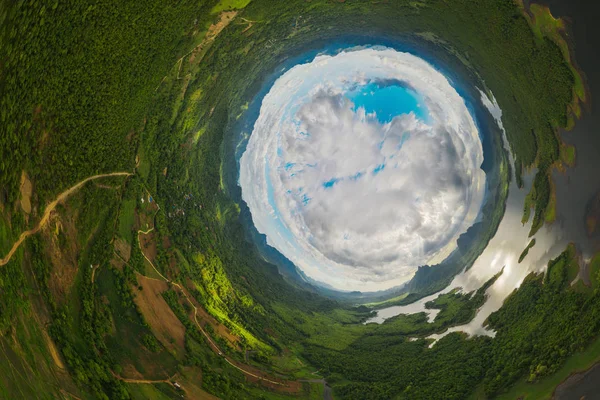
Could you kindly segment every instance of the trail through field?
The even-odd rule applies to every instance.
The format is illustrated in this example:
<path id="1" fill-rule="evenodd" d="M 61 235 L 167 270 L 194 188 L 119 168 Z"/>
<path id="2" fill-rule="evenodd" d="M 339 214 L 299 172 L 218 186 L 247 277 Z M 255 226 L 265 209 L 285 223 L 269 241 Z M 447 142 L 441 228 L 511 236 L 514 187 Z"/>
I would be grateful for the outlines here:
<path id="1" fill-rule="evenodd" d="M 61 193 L 55 200 L 48 204 L 41 219 L 35 228 L 23 232 L 14 244 L 8 254 L 4 258 L 0 260 L 0 266 L 3 266 L 7 264 L 26 238 L 40 231 L 48 222 L 52 213 L 58 204 L 60 204 L 86 184 L 88 182 L 93 180 L 107 177 L 124 176 L 129 176 L 133 174 L 129 172 L 113 172 L 115 173 L 100 174 L 89 177 L 83 180 Z"/>
<path id="2" fill-rule="evenodd" d="M 136 379 L 132 379 L 124 378 L 114 373 L 113 372 L 113 376 L 118 379 L 122 381 L 127 383 L 142 384 L 151 384 L 162 383 L 166 383 L 172 386 L 175 386 L 172 382 L 176 375 L 174 375 L 171 377 L 167 379 L 159 380 L 152 380 Z"/>
<path id="3" fill-rule="evenodd" d="M 173 387 L 173 388 L 182 390 L 184 390 L 174 384 L 174 381 L 177 375 L 178 374 L 176 374 L 172 376 L 167 379 L 157 380 L 134 379 L 132 379 L 124 378 L 112 372 L 113 376 L 118 379 L 124 382 L 134 384 L 150 384 L 165 383 Z"/>
<path id="4" fill-rule="evenodd" d="M 203 328 L 197 317 L 198 309 L 184 287 L 178 283 L 170 280 L 163 275 L 156 267 L 152 261 L 146 255 L 139 239 L 139 234 L 148 234 L 154 230 L 154 226 L 146 231 L 138 230 L 138 245 L 144 257 L 152 267 L 157 274 L 165 281 L 178 288 L 183 296 L 194 310 L 194 321 L 199 330 L 207 340 L 213 351 L 223 358 L 226 362 L 246 375 L 270 385 L 276 389 L 292 392 L 298 392 L 301 388 L 301 383 L 298 381 L 278 381 L 268 378 L 266 373 L 256 369 L 251 369 L 245 365 L 227 357 Z M 160 211 L 160 206 L 156 203 L 158 208 L 156 212 Z"/>
<path id="5" fill-rule="evenodd" d="M 98 264 L 99 265 L 92 266 L 92 270 L 91 281 L 93 284 L 95 281 L 95 275 L 96 271 L 100 265 Z"/>
<path id="6" fill-rule="evenodd" d="M 189 62 L 193 63 L 196 59 L 196 63 L 198 63 L 202 60 L 201 56 L 197 61 L 196 56 L 200 55 L 207 47 L 211 45 L 222 30 L 229 25 L 230 22 L 235 18 L 238 13 L 237 11 L 225 11 L 220 14 L 219 21 L 211 25 L 208 29 L 202 41 L 198 45 L 178 59 L 172 67 L 178 66 L 177 75 L 176 80 L 180 80 L 190 76 L 190 74 L 183 76 L 179 76 L 183 65 L 183 62 L 186 57 L 190 56 Z M 155 90 L 156 92 L 162 84 L 167 78 L 171 72 L 171 69 L 163 78 Z M 254 22 L 253 20 L 248 22 Z"/>

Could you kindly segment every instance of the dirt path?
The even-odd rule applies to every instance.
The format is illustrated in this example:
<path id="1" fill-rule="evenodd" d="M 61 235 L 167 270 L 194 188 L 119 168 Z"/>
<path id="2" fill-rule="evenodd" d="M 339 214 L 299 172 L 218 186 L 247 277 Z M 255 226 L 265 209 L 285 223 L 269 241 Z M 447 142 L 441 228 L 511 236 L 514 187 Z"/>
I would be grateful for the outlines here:
<path id="1" fill-rule="evenodd" d="M 95 281 L 95 275 L 96 271 L 100 265 L 101 264 L 96 264 L 98 265 L 93 266 L 91 278 L 91 282 L 94 283 Z"/>
<path id="2" fill-rule="evenodd" d="M 21 195 L 20 202 L 22 210 L 27 214 L 31 214 L 31 208 L 32 184 L 27 175 L 25 171 L 23 171 L 21 176 L 20 195 Z"/>
<path id="3" fill-rule="evenodd" d="M 164 383 L 168 384 L 174 388 L 177 389 L 183 390 L 183 388 L 178 387 L 173 383 L 177 374 L 172 376 L 167 379 L 159 380 L 132 379 L 122 377 L 112 372 L 112 375 L 117 379 L 121 381 L 126 383 L 137 384 L 151 384 Z"/>
<path id="4" fill-rule="evenodd" d="M 145 258 L 150 264 L 157 274 L 167 282 L 179 289 L 186 300 L 194 310 L 194 321 L 201 333 L 204 335 L 213 351 L 223 357 L 226 362 L 246 375 L 275 385 L 286 386 L 287 383 L 275 381 L 253 373 L 241 367 L 224 355 L 220 348 L 216 344 L 208 334 L 202 327 L 197 318 L 198 313 L 197 308 L 190 298 L 185 288 L 181 285 L 168 279 L 161 274 L 148 257 L 146 257 L 143 250 L 140 246 L 140 249 Z M 145 234 L 149 233 L 153 228 L 147 231 L 138 231 L 138 234 L 142 233 Z"/>
<path id="5" fill-rule="evenodd" d="M 246 369 L 234 360 L 229 359 L 221 350 L 207 333 L 202 327 L 197 318 L 197 308 L 191 300 L 185 289 L 180 284 L 170 281 L 166 281 L 180 289 L 182 294 L 194 310 L 194 321 L 200 331 L 205 337 L 214 351 L 216 353 L 223 357 L 226 362 L 246 375 L 254 378 L 260 380 L 267 382 L 271 384 L 284 387 L 290 385 L 285 382 L 276 381 L 269 379 L 264 376 L 253 373 Z"/>
<path id="6" fill-rule="evenodd" d="M 9 252 L 4 258 L 0 260 L 0 266 L 6 265 L 26 238 L 38 232 L 48 223 L 51 214 L 59 203 L 60 204 L 66 200 L 70 196 L 77 191 L 88 182 L 96 179 L 108 177 L 121 176 L 129 176 L 133 174 L 129 172 L 113 172 L 115 173 L 101 174 L 92 176 L 85 179 L 63 192 L 53 201 L 47 206 L 41 219 L 35 228 L 22 233 Z"/>
<path id="7" fill-rule="evenodd" d="M 169 385 L 174 386 L 172 382 L 172 381 L 175 377 L 175 375 L 167 379 L 159 380 L 152 380 L 136 379 L 132 379 L 124 378 L 118 375 L 113 373 L 113 376 L 118 379 L 122 381 L 127 383 L 142 384 L 147 384 L 164 383 L 171 384 Z"/>
<path id="8" fill-rule="evenodd" d="M 246 375 L 275 386 L 283 388 L 290 387 L 290 382 L 285 382 L 277 381 L 267 378 L 266 375 L 259 372 L 253 373 L 243 365 L 227 357 L 202 327 L 197 318 L 198 309 L 184 287 L 178 283 L 170 280 L 160 273 L 154 264 L 146 255 L 139 239 L 139 234 L 148 234 L 154 230 L 154 226 L 146 231 L 138 230 L 138 244 L 143 256 L 150 264 L 156 273 L 165 281 L 178 288 L 186 300 L 194 310 L 194 321 L 200 331 L 207 340 L 212 350 L 224 359 L 229 364 Z M 156 204 L 158 208 L 156 214 L 161 209 L 157 202 Z M 295 384 L 299 384 L 299 382 L 291 382 Z"/>
<path id="9" fill-rule="evenodd" d="M 190 63 L 194 62 L 195 58 L 199 54 L 205 49 L 212 44 L 221 31 L 235 18 L 239 11 L 222 11 L 218 21 L 209 27 L 202 41 L 198 45 L 178 59 L 161 81 L 154 91 L 157 91 L 169 75 L 174 67 L 178 65 L 178 68 L 176 80 L 185 79 L 180 74 L 183 64 L 184 59 L 190 55 Z M 201 58 L 196 62 L 198 63 L 203 59 Z M 255 21 L 249 21 L 250 23 Z"/>

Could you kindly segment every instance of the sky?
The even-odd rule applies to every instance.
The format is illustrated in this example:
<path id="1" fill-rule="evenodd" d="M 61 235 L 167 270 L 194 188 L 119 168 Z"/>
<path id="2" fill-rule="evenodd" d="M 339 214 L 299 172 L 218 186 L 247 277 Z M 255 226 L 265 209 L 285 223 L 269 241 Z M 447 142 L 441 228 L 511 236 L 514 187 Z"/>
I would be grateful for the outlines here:
<path id="1" fill-rule="evenodd" d="M 311 278 L 339 290 L 377 291 L 397 286 L 409 280 L 420 266 L 456 248 L 456 241 L 475 221 L 480 211 L 485 185 L 485 175 L 481 168 L 483 152 L 477 127 L 463 100 L 446 78 L 432 66 L 416 56 L 383 47 L 360 47 L 345 50 L 335 55 L 320 55 L 310 62 L 293 67 L 278 79 L 265 97 L 247 147 L 240 160 L 240 183 L 243 199 L 248 204 L 256 230 L 266 235 L 268 244 L 278 250 Z"/>

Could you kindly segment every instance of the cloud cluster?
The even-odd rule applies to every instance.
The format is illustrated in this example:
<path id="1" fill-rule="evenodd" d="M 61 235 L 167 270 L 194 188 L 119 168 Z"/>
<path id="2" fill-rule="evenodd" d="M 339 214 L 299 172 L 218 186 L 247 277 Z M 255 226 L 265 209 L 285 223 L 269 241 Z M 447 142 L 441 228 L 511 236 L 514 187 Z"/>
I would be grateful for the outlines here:
<path id="1" fill-rule="evenodd" d="M 475 221 L 480 209 L 486 177 L 480 168 L 484 156 L 476 126 L 462 99 L 444 76 L 419 57 L 387 48 L 361 48 L 347 50 L 334 56 L 319 56 L 309 63 L 295 66 L 279 78 L 265 97 L 246 150 L 240 161 L 240 182 L 243 198 L 249 206 L 256 229 L 267 236 L 268 244 L 276 248 L 312 278 L 341 290 L 380 290 L 396 286 L 410 279 L 418 267 L 456 248 L 456 239 Z M 398 81 L 419 95 L 419 106 L 427 110 L 425 118 L 419 119 L 415 110 L 397 115 L 388 122 L 380 122 L 375 112 L 368 113 L 363 107 L 356 107 L 347 94 L 371 83 Z"/>

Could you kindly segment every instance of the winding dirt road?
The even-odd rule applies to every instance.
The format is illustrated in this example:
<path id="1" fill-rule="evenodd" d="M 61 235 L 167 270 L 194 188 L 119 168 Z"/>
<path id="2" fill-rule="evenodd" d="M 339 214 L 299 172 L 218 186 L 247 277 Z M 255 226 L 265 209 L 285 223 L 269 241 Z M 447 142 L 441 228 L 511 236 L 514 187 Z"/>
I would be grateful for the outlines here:
<path id="1" fill-rule="evenodd" d="M 55 200 L 48 204 L 41 219 L 35 228 L 23 232 L 14 244 L 8 254 L 4 258 L 0 260 L 0 266 L 4 266 L 9 262 L 16 251 L 26 238 L 38 232 L 47 224 L 50 219 L 50 215 L 57 205 L 62 203 L 70 196 L 77 191 L 88 182 L 93 180 L 107 177 L 124 176 L 130 176 L 134 173 L 126 172 L 113 172 L 115 173 L 100 174 L 89 177 L 83 180 L 61 193 Z"/>
<path id="2" fill-rule="evenodd" d="M 243 364 L 241 364 L 234 360 L 229 359 L 222 351 L 212 339 L 208 333 L 203 329 L 197 318 L 197 307 L 192 301 L 185 288 L 178 283 L 168 279 L 158 270 L 154 264 L 146 255 L 139 239 L 140 234 L 148 234 L 154 230 L 154 226 L 146 231 L 138 230 L 138 244 L 142 254 L 158 275 L 165 281 L 178 288 L 181 292 L 194 311 L 194 322 L 199 330 L 207 340 L 213 351 L 222 357 L 226 362 L 246 375 L 259 380 L 282 387 L 289 387 L 291 383 L 287 382 L 275 381 L 264 376 L 256 374 L 244 368 Z M 155 214 L 161 209 L 157 202 L 156 204 L 158 208 Z"/>
<path id="3" fill-rule="evenodd" d="M 147 384 L 166 383 L 174 387 L 173 381 L 177 374 L 176 374 L 172 376 L 167 379 L 157 380 L 133 379 L 124 378 L 112 372 L 112 375 L 116 378 L 122 381 L 127 383 L 142 384 Z"/>
<path id="4" fill-rule="evenodd" d="M 37 233 L 50 221 L 50 217 L 57 205 L 61 204 L 88 182 L 94 180 L 107 177 L 126 176 L 130 176 L 134 173 L 126 172 L 115 172 L 104 174 L 94 175 L 83 180 L 61 193 L 55 200 L 48 204 L 41 219 L 33 229 L 22 232 L 18 239 L 4 258 L 0 260 L 0 266 L 6 265 L 11 259 L 20 246 L 28 237 Z M 170 280 L 160 273 L 153 263 L 146 255 L 138 239 L 138 243 L 143 256 L 147 260 L 158 275 L 167 282 L 178 288 L 194 310 L 194 321 L 200 331 L 209 343 L 211 348 L 218 354 L 223 357 L 226 362 L 246 375 L 271 384 L 284 387 L 290 386 L 289 382 L 283 382 L 270 379 L 259 373 L 254 373 L 244 368 L 242 364 L 230 359 L 226 356 L 202 327 L 197 318 L 197 308 L 190 298 L 185 288 L 178 283 Z M 119 377 L 118 378 L 126 382 L 135 383 L 151 383 L 164 382 L 172 384 L 169 380 L 154 381 L 126 379 Z M 154 226 L 146 231 L 139 230 L 136 234 L 147 234 L 154 230 Z M 160 208 L 157 203 L 158 209 Z"/>

